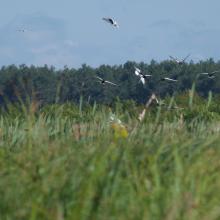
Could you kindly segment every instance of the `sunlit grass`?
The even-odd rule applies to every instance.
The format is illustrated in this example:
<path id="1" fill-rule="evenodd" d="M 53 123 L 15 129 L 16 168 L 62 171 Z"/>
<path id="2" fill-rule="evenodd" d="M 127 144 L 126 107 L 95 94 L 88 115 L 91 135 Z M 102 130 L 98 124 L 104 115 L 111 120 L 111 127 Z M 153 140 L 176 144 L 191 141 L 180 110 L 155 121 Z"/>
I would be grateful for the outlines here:
<path id="1" fill-rule="evenodd" d="M 196 107 L 192 95 L 188 103 L 190 109 L 185 106 L 183 110 L 165 110 L 160 107 L 154 107 L 147 112 L 144 121 L 140 123 L 137 118 L 139 112 L 132 114 L 116 109 L 117 116 L 123 121 L 123 130 L 119 125 L 111 124 L 108 119 L 113 110 L 106 107 L 99 107 L 95 105 L 84 109 L 82 102 L 79 106 L 71 105 L 55 105 L 39 109 L 35 103 L 25 106 L 20 106 L 20 110 L 12 105 L 5 111 L 1 113 L 0 122 L 0 219 L 60 220 L 65 219 L 145 219 L 153 220 L 160 219 L 172 220 L 177 219 L 220 219 L 220 128 L 219 113 L 210 111 L 212 97 L 210 96 L 208 101 Z"/>

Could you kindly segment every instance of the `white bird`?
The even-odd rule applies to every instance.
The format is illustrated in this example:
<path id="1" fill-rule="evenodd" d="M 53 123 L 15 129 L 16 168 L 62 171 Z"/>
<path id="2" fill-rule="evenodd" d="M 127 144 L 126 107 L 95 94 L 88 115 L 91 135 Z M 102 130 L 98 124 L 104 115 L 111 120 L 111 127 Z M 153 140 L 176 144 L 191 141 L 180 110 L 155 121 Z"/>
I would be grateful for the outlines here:
<path id="1" fill-rule="evenodd" d="M 106 83 L 109 84 L 116 86 L 118 86 L 118 85 L 109 81 L 103 79 L 97 76 L 96 77 L 102 85 L 105 85 Z"/>
<path id="2" fill-rule="evenodd" d="M 167 81 L 172 82 L 176 82 L 179 81 L 171 78 L 165 77 L 160 80 L 162 81 Z"/>
<path id="3" fill-rule="evenodd" d="M 207 72 L 201 73 L 198 75 L 204 75 L 209 76 L 207 77 L 211 79 L 215 78 L 215 74 L 219 72 L 220 72 L 220 69 L 219 71 Z"/>
<path id="4" fill-rule="evenodd" d="M 144 84 L 145 84 L 146 80 L 147 77 L 151 77 L 152 75 L 147 74 L 143 74 L 141 70 L 139 68 L 135 67 L 135 75 L 136 75 L 140 77 L 140 81 Z"/>
<path id="5" fill-rule="evenodd" d="M 114 19 L 110 18 L 102 18 L 103 20 L 107 22 L 113 26 L 117 28 L 119 28 L 119 25 L 118 24 Z"/>
<path id="6" fill-rule="evenodd" d="M 172 60 L 178 64 L 180 65 L 184 64 L 187 59 L 188 59 L 191 54 L 189 54 L 183 59 L 179 59 L 175 57 L 171 56 L 169 56 L 171 60 Z"/>

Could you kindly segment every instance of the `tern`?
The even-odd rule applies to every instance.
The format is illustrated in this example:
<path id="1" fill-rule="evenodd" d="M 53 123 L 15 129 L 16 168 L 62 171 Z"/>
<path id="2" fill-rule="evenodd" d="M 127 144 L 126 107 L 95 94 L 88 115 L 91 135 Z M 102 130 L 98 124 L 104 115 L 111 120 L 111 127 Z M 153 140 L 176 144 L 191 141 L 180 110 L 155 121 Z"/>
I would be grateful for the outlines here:
<path id="1" fill-rule="evenodd" d="M 119 25 L 118 24 L 114 19 L 110 18 L 102 18 L 103 20 L 107 22 L 113 26 L 117 28 L 119 28 Z"/>
<path id="2" fill-rule="evenodd" d="M 105 85 L 106 83 L 109 84 L 116 86 L 118 86 L 118 85 L 109 81 L 103 79 L 97 76 L 96 77 L 102 85 Z"/>
<path id="3" fill-rule="evenodd" d="M 209 76 L 207 77 L 211 79 L 215 78 L 215 74 L 219 72 L 220 72 L 220 70 L 217 71 L 209 72 L 200 73 L 199 75 L 204 75 Z"/>
<path id="4" fill-rule="evenodd" d="M 171 56 L 169 56 L 171 60 L 172 60 L 178 64 L 180 65 L 184 64 L 187 59 L 188 59 L 191 54 L 189 54 L 183 59 L 179 59 L 175 57 Z"/>
<path id="5" fill-rule="evenodd" d="M 140 77 L 140 81 L 144 84 L 145 84 L 146 80 L 147 77 L 151 77 L 152 75 L 147 74 L 143 74 L 141 70 L 139 68 L 135 67 L 135 75 L 136 75 Z"/>
<path id="6" fill-rule="evenodd" d="M 172 82 L 176 82 L 179 81 L 171 78 L 165 77 L 160 80 L 162 81 L 167 81 Z"/>

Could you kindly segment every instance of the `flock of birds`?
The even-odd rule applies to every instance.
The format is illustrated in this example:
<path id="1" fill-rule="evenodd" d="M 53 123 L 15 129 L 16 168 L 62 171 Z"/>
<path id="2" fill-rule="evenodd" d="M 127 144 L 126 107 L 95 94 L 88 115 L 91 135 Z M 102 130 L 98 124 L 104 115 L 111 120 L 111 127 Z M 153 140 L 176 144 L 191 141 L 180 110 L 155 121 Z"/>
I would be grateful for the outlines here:
<path id="1" fill-rule="evenodd" d="M 136 76 L 138 76 L 143 85 L 145 85 L 148 78 L 152 77 L 152 75 L 148 74 L 144 74 L 138 67 L 134 67 L 134 72 Z M 190 54 L 188 54 L 185 58 L 181 59 L 171 56 L 169 56 L 170 59 L 177 64 L 181 66 L 182 65 L 183 65 L 190 56 Z M 119 28 L 118 22 L 112 18 L 106 17 L 102 19 L 111 25 L 116 28 Z M 100 77 L 96 76 L 96 79 L 103 85 L 108 84 L 116 86 L 118 86 L 118 85 L 110 81 L 104 79 Z M 215 74 L 220 72 L 220 70 L 219 70 L 208 73 L 209 72 L 200 73 L 197 75 L 204 75 L 211 79 L 215 78 Z M 173 82 L 177 82 L 179 80 L 167 77 L 163 77 L 162 79 L 161 77 L 161 81 Z"/>
<path id="2" fill-rule="evenodd" d="M 139 68 L 135 66 L 134 68 L 134 72 L 136 76 L 138 76 L 143 85 L 145 85 L 148 78 L 152 77 L 152 75 L 148 74 L 144 74 Z M 169 56 L 170 59 L 177 64 L 181 66 L 182 65 L 183 65 L 190 56 L 190 54 L 188 54 L 185 58 L 181 59 L 171 56 Z M 119 28 L 119 25 L 117 21 L 112 18 L 108 17 L 104 17 L 103 20 L 108 23 L 115 28 Z M 209 72 L 199 73 L 198 76 L 203 75 L 207 76 L 210 80 L 211 79 L 215 78 L 216 73 L 219 73 L 220 71 L 220 70 L 215 70 L 217 71 Z M 117 84 L 110 81 L 104 79 L 98 76 L 95 78 L 99 80 L 97 81 L 103 85 L 107 84 L 115 86 L 119 86 Z M 161 81 L 173 82 L 174 83 L 178 81 L 179 80 L 167 77 L 163 77 L 162 79 L 161 77 Z M 16 31 L 24 33 L 25 32 L 32 31 L 28 29 L 19 29 Z"/>
<path id="3" fill-rule="evenodd" d="M 149 77 L 152 77 L 152 75 L 147 74 L 143 74 L 143 73 L 139 68 L 135 67 L 135 75 L 136 75 L 140 77 L 140 81 L 144 84 L 146 83 L 146 79 Z M 176 81 L 178 80 L 167 77 L 164 77 L 160 79 L 162 80 L 160 81 L 178 82 Z"/>

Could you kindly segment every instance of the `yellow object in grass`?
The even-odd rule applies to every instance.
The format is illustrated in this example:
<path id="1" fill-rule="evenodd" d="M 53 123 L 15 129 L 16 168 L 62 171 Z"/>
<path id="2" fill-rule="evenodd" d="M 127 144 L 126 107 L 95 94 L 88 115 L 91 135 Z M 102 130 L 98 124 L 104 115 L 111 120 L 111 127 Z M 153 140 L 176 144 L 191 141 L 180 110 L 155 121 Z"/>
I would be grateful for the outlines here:
<path id="1" fill-rule="evenodd" d="M 111 125 L 111 129 L 112 128 L 114 132 L 114 136 L 116 139 L 123 138 L 127 138 L 128 136 L 128 132 L 125 126 L 121 124 L 116 123 L 112 123 Z"/>

